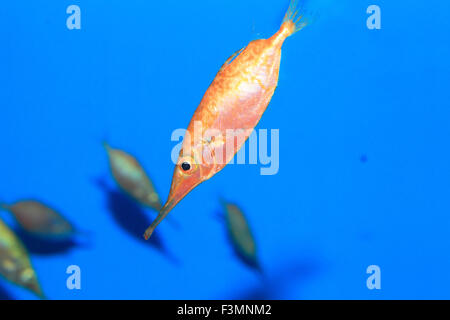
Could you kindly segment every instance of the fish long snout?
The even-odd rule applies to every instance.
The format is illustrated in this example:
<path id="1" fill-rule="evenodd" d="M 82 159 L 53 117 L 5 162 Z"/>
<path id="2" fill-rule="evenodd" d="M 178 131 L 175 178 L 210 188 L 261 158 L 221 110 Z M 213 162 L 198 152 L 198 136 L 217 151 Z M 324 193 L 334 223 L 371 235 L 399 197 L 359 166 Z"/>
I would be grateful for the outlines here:
<path id="1" fill-rule="evenodd" d="M 158 215 L 152 223 L 147 229 L 144 234 L 144 238 L 148 240 L 158 225 L 179 202 L 194 188 L 204 180 L 201 176 L 201 170 L 195 170 L 189 175 L 181 171 L 180 167 L 177 166 L 175 169 L 170 192 L 167 201 L 163 207 L 160 211 Z"/>
<path id="2" fill-rule="evenodd" d="M 176 199 L 172 199 L 167 201 L 167 203 L 163 206 L 158 215 L 152 223 L 146 230 L 144 234 L 145 241 L 149 239 L 153 233 L 155 229 L 159 224 L 168 214 L 175 206 L 175 205 L 179 202 L 174 200 Z"/>

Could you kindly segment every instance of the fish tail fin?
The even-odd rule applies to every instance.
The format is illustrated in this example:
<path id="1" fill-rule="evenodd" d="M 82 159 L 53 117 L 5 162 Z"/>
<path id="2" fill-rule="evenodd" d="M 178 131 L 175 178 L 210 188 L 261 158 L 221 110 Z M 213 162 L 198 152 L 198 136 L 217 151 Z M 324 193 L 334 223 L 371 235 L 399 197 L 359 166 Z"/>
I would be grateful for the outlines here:
<path id="1" fill-rule="evenodd" d="M 289 7 L 282 22 L 280 30 L 287 30 L 287 37 L 299 31 L 311 22 L 309 18 L 306 15 L 306 11 L 304 7 L 304 1 L 301 0 L 301 5 L 299 5 L 298 0 L 291 0 Z"/>
<path id="2" fill-rule="evenodd" d="M 109 144 L 106 140 L 102 140 L 102 142 L 101 142 L 103 147 L 104 147 L 108 152 L 111 148 Z"/>
<path id="3" fill-rule="evenodd" d="M 228 202 L 227 203 L 226 199 L 222 196 L 219 197 L 219 202 L 222 206 L 225 210 L 226 208 L 226 206 Z"/>
<path id="4" fill-rule="evenodd" d="M 78 236 L 85 238 L 91 239 L 93 236 L 93 232 L 89 230 L 83 230 L 76 228 L 74 228 L 73 233 L 73 235 Z"/>

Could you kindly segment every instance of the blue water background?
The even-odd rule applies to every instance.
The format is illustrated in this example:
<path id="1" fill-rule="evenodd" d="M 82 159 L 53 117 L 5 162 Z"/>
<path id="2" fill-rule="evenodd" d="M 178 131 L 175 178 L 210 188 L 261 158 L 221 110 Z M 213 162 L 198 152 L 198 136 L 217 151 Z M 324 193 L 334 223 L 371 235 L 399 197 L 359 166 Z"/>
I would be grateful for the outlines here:
<path id="1" fill-rule="evenodd" d="M 145 243 L 135 235 L 146 228 L 126 220 L 153 220 L 155 213 L 134 205 L 116 191 L 101 142 L 105 140 L 136 155 L 150 174 L 164 201 L 167 197 L 173 173 L 171 132 L 178 128 L 185 128 L 210 82 L 226 58 L 252 40 L 269 37 L 278 29 L 289 0 L 205 1 L 4 1 L 0 6 L 0 200 L 9 202 L 32 197 L 51 203 L 89 235 L 76 237 L 80 244 L 36 249 L 31 257 L 47 297 L 51 299 L 219 299 L 250 298 L 297 299 L 373 299 L 450 298 L 450 145 L 450 62 L 449 3 L 445 1 L 321 1 L 309 6 L 320 13 L 318 20 L 284 43 L 278 89 L 257 128 L 280 130 L 280 165 L 278 175 L 260 176 L 261 165 L 231 165 L 193 191 L 171 212 L 172 223 L 165 221 L 157 229 L 158 242 Z M 220 196 L 240 204 L 247 217 L 256 239 L 265 279 L 236 258 L 220 218 Z M 0 297 L 34 300 L 33 295 L 0 279 Z M 66 289 L 66 267 L 73 264 L 81 266 L 82 290 Z M 82 30 L 66 29 L 66 8 L 71 4 L 80 5 Z M 382 9 L 382 30 L 368 30 L 366 8 L 375 3 Z M 381 267 L 381 290 L 366 289 L 366 267 L 375 264 Z M 11 222 L 3 211 L 0 216 Z"/>

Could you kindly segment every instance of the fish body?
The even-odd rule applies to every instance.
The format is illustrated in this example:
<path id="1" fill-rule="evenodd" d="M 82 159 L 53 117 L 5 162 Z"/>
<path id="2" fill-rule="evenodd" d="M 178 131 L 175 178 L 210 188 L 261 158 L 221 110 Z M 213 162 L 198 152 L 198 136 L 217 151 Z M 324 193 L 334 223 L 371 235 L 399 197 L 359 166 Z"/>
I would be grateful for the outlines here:
<path id="1" fill-rule="evenodd" d="M 162 207 L 161 201 L 150 179 L 145 171 L 136 158 L 123 150 L 111 148 L 106 142 L 104 145 L 108 155 L 111 172 L 115 180 L 122 190 L 123 190 L 130 196 L 140 203 L 153 209 L 159 211 Z"/>
<path id="2" fill-rule="evenodd" d="M 180 153 L 174 172 L 168 200 L 153 223 L 145 232 L 144 237 L 148 239 L 156 227 L 179 201 L 194 188 L 202 182 L 209 179 L 226 166 L 243 145 L 257 124 L 268 105 L 277 86 L 281 56 L 281 49 L 285 39 L 306 25 L 302 15 L 297 16 L 296 1 L 292 1 L 280 28 L 272 37 L 253 41 L 230 57 L 219 70 L 215 78 L 206 92 L 192 118 L 185 134 Z"/>
<path id="3" fill-rule="evenodd" d="M 259 267 L 257 255 L 257 247 L 254 238 L 247 220 L 245 216 L 241 210 L 237 205 L 230 203 L 223 202 L 223 204 L 225 211 L 225 218 L 229 234 L 235 249 L 238 254 L 244 261 L 246 263 L 254 267 Z"/>
<path id="4" fill-rule="evenodd" d="M 71 223 L 59 213 L 55 210 L 40 202 L 35 200 L 23 200 L 10 205 L 2 204 L 1 206 L 12 214 L 20 226 L 29 233 L 44 237 L 65 237 L 73 235 L 75 233 L 75 229 Z"/>
<path id="5" fill-rule="evenodd" d="M 15 284 L 23 287 L 31 291 L 43 299 L 43 293 L 41 288 L 35 271 L 31 263 L 28 253 L 22 243 L 8 226 L 0 219 L 0 275 Z"/>

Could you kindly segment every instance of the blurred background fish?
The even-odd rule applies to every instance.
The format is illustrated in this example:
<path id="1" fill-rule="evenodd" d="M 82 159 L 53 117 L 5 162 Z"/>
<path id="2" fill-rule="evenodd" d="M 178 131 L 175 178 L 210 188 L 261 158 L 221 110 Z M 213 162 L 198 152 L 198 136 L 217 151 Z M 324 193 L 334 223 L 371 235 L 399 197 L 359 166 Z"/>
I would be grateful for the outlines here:
<path id="1" fill-rule="evenodd" d="M 45 298 L 35 271 L 31 263 L 30 258 L 25 248 L 18 237 L 14 233 L 1 219 L 0 222 L 0 275 L 15 284 L 23 287 L 31 291 L 41 298 Z"/>
<path id="2" fill-rule="evenodd" d="M 136 158 L 130 154 L 122 150 L 113 148 L 105 142 L 103 143 L 108 155 L 111 173 L 117 183 L 121 188 L 125 192 L 140 203 L 153 209 L 159 211 L 162 206 L 160 198 L 147 174 L 142 166 Z"/>
<path id="3" fill-rule="evenodd" d="M 23 200 L 10 205 L 4 203 L 0 204 L 0 207 L 10 212 L 21 227 L 27 232 L 31 234 L 43 237 L 64 238 L 74 235 L 76 231 L 73 225 L 64 217 L 60 213 L 39 201 L 35 200 Z"/>
<path id="4" fill-rule="evenodd" d="M 247 265 L 257 270 L 262 272 L 257 253 L 257 246 L 248 222 L 242 210 L 235 204 L 221 200 L 225 215 L 225 220 L 229 236 L 234 249 L 238 257 Z"/>

